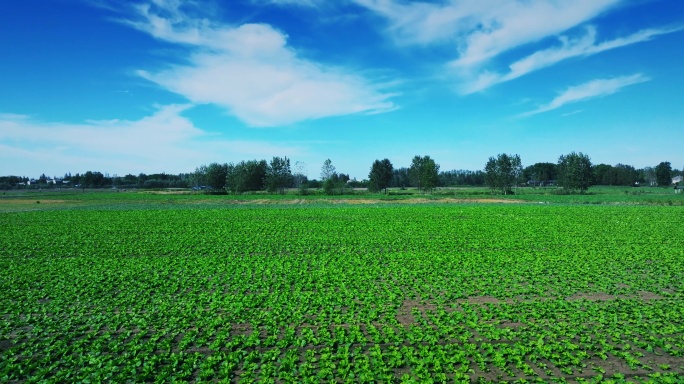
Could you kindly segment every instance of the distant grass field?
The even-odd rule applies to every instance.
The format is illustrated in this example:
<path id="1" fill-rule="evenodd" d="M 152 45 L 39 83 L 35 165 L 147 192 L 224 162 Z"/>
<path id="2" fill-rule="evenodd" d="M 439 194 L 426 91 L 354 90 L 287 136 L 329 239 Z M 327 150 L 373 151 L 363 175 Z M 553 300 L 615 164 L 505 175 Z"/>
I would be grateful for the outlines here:
<path id="1" fill-rule="evenodd" d="M 429 193 L 422 193 L 414 189 L 390 189 L 387 194 L 362 191 L 349 191 L 344 194 L 327 196 L 316 190 L 310 190 L 308 194 L 303 196 L 295 190 L 291 190 L 284 194 L 251 193 L 239 195 L 210 195 L 179 190 L 169 191 L 153 191 L 129 190 L 125 191 L 101 190 L 31 190 L 7 191 L 0 195 L 0 212 L 32 210 L 121 207 L 130 208 L 137 206 L 198 204 L 222 206 L 228 204 L 284 204 L 288 203 L 307 204 L 352 203 L 413 203 L 424 202 L 447 203 L 490 202 L 497 203 L 502 201 L 563 204 L 599 204 L 684 206 L 684 194 L 675 195 L 671 188 L 645 187 L 638 188 L 622 187 L 593 187 L 585 194 L 574 194 L 568 195 L 558 194 L 557 188 L 519 188 L 514 195 L 503 195 L 493 194 L 486 188 L 463 187 L 459 188 L 441 188 Z"/>
<path id="2" fill-rule="evenodd" d="M 597 188 L 582 196 L 555 195 L 548 190 L 524 190 L 511 197 L 489 195 L 485 189 L 449 189 L 424 196 L 414 191 L 395 191 L 401 195 L 361 194 L 350 196 L 245 195 L 223 196 L 136 191 L 62 191 L 14 192 L 0 196 L 0 381 L 11 383 L 46 382 L 273 382 L 285 383 L 354 382 L 684 382 L 684 198 L 664 189 Z"/>

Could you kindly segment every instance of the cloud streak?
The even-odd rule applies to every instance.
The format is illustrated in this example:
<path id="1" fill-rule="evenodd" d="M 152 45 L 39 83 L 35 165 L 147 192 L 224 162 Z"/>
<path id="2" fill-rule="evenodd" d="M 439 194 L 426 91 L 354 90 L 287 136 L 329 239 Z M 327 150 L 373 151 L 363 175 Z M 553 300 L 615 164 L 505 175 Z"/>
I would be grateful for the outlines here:
<path id="1" fill-rule="evenodd" d="M 571 39 L 566 36 L 559 37 L 560 46 L 538 51 L 509 65 L 509 72 L 505 74 L 488 72 L 481 73 L 474 81 L 462 85 L 461 92 L 467 94 L 481 91 L 494 85 L 516 79 L 534 71 L 551 66 L 561 61 L 577 57 L 585 57 L 609 50 L 641 42 L 649 41 L 656 36 L 675 32 L 682 29 L 682 27 L 657 29 L 646 29 L 628 36 L 598 43 L 596 41 L 596 29 L 590 25 L 582 37 L 575 39 Z"/>
<path id="2" fill-rule="evenodd" d="M 640 73 L 632 75 L 607 79 L 596 79 L 580 85 L 568 88 L 548 103 L 532 111 L 521 114 L 519 117 L 526 117 L 546 112 L 560 108 L 567 104 L 575 103 L 594 98 L 610 95 L 619 91 L 624 87 L 645 82 L 651 79 Z"/>
<path id="3" fill-rule="evenodd" d="M 219 136 L 206 133 L 180 114 L 192 106 L 188 105 L 170 105 L 161 107 L 151 115 L 138 120 L 122 120 L 90 121 L 79 124 L 69 124 L 37 121 L 27 116 L 0 115 L 0 159 L 6 158 L 13 161 L 0 161 L 0 174 L 30 173 L 40 169 L 51 172 L 98 170 L 113 173 L 136 172 L 158 172 L 166 170 L 181 170 L 190 171 L 200 164 L 226 160 L 226 153 L 236 161 L 246 158 L 267 158 L 274 155 L 287 156 L 297 156 L 307 152 L 301 146 L 249 140 L 229 140 Z M 17 162 L 18 157 L 23 161 Z"/>
<path id="4" fill-rule="evenodd" d="M 380 113 L 397 109 L 396 105 L 390 100 L 395 94 L 384 90 L 383 84 L 378 84 L 348 70 L 311 61 L 299 56 L 297 52 L 287 45 L 287 35 L 266 24 L 247 24 L 233 26 L 216 23 L 209 19 L 191 16 L 180 8 L 178 2 L 167 0 L 155 0 L 153 4 L 143 4 L 135 7 L 138 18 L 125 23 L 158 39 L 173 43 L 185 45 L 191 49 L 189 64 L 173 65 L 167 69 L 156 71 L 137 71 L 140 76 L 186 98 L 195 104 L 209 103 L 221 106 L 249 125 L 263 127 L 287 125 L 305 120 L 359 113 Z"/>
<path id="5" fill-rule="evenodd" d="M 589 20 L 618 4 L 621 0 L 575 0 L 561 1 L 539 0 L 493 0 L 489 1 L 471 0 L 450 0 L 440 4 L 421 2 L 405 3 L 393 0 L 355 0 L 356 3 L 369 9 L 388 20 L 389 24 L 388 32 L 398 43 L 426 45 L 438 43 L 454 44 L 459 55 L 450 65 L 465 69 L 477 66 L 496 56 L 513 48 L 555 35 Z"/>
<path id="6" fill-rule="evenodd" d="M 453 46 L 455 58 L 446 62 L 446 70 L 457 85 L 458 92 L 464 95 L 482 91 L 494 85 L 513 80 L 533 72 L 572 58 L 585 57 L 613 49 L 650 40 L 658 36 L 682 30 L 683 26 L 645 29 L 629 35 L 601 42 L 597 38 L 597 29 L 588 25 L 579 37 L 573 38 L 561 34 L 578 27 L 622 4 L 625 0 L 569 0 L 565 1 L 543 0 L 446 0 L 442 2 L 408 2 L 397 0 L 351 0 L 388 21 L 387 33 L 398 45 L 432 45 Z M 506 72 L 493 71 L 487 68 L 493 61 L 509 51 L 539 43 L 544 47 L 509 64 Z M 557 36 L 561 45 L 549 47 L 545 39 Z"/>

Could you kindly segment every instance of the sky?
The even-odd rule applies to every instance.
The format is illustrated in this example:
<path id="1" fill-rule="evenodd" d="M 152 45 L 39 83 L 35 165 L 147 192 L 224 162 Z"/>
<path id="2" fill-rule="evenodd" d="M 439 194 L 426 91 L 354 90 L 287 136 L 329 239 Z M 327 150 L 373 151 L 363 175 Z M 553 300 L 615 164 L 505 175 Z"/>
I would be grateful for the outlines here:
<path id="1" fill-rule="evenodd" d="M 628 164 L 640 168 L 669 161 L 676 170 L 684 166 L 684 0 L 448 0 L 426 1 L 392 0 L 138 0 L 4 0 L 0 6 L 0 175 L 51 176 L 97 171 L 111 175 L 193 172 L 199 165 L 285 156 L 310 178 L 319 178 L 323 162 L 329 158 L 337 170 L 359 180 L 367 178 L 373 160 L 389 158 L 395 168 L 408 167 L 415 155 L 432 157 L 443 170 L 482 170 L 489 157 L 502 153 L 519 154 L 524 165 L 557 161 L 559 156 L 573 151 L 588 154 L 594 164 Z"/>

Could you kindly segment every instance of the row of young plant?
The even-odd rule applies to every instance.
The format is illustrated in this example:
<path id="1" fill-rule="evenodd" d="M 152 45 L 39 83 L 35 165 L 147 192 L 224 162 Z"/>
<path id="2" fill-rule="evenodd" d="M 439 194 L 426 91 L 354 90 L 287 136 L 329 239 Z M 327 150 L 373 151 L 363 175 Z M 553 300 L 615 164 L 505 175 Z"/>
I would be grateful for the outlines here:
<path id="1" fill-rule="evenodd" d="M 684 252 L 679 241 L 681 229 L 669 216 L 683 213 L 679 207 L 638 207 L 458 205 L 398 206 L 281 208 L 252 206 L 241 209 L 88 210 L 10 213 L 1 216 L 0 249 L 0 381 L 152 381 L 195 380 L 319 382 L 333 380 L 371 381 L 538 380 L 561 382 L 571 377 L 613 380 L 640 378 L 662 381 L 682 379 L 684 347 L 684 304 L 681 299 Z"/>

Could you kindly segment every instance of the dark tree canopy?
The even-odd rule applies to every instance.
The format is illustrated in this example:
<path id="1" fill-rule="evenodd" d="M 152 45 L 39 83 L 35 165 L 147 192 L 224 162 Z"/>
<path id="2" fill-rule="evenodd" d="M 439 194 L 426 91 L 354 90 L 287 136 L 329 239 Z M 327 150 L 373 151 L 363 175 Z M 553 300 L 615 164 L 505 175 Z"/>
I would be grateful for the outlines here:
<path id="1" fill-rule="evenodd" d="M 512 187 L 515 186 L 522 176 L 522 167 L 521 160 L 519 155 L 509 155 L 504 153 L 499 155 L 495 158 L 491 156 L 485 166 L 485 180 L 487 185 L 494 191 L 498 191 L 503 195 L 512 193 Z"/>
<path id="2" fill-rule="evenodd" d="M 228 164 L 210 163 L 206 168 L 206 178 L 207 184 L 212 190 L 217 191 L 221 191 L 225 189 L 225 183 L 228 172 Z"/>
<path id="3" fill-rule="evenodd" d="M 577 191 L 584 192 L 592 185 L 593 177 L 592 165 L 589 157 L 581 152 L 577 153 L 573 152 L 569 154 L 560 156 L 558 162 L 558 185 L 567 191 Z"/>
<path id="4" fill-rule="evenodd" d="M 409 176 L 409 169 L 405 167 L 393 170 L 393 175 L 389 187 L 396 188 L 406 188 L 410 186 L 411 182 Z"/>
<path id="5" fill-rule="evenodd" d="M 248 191 L 259 191 L 264 190 L 266 174 L 268 167 L 266 160 L 251 160 L 249 161 L 241 161 L 240 163 L 233 165 L 232 163 L 228 165 L 228 174 L 225 182 L 228 189 L 234 193 L 240 193 Z"/>
<path id="6" fill-rule="evenodd" d="M 544 163 L 536 163 L 532 165 L 528 166 L 524 168 L 523 173 L 524 179 L 528 181 L 532 185 L 547 185 L 557 179 L 557 165 L 554 163 L 542 162 Z"/>
<path id="7" fill-rule="evenodd" d="M 660 186 L 669 186 L 672 181 L 672 170 L 670 162 L 662 162 L 657 165 L 655 169 L 657 184 Z"/>
<path id="8" fill-rule="evenodd" d="M 593 179 L 593 185 L 622 186 L 629 186 L 633 185 L 640 180 L 640 172 L 633 167 L 628 165 L 620 164 L 614 166 L 603 164 L 599 164 L 592 167 Z"/>
<path id="9" fill-rule="evenodd" d="M 472 186 L 480 186 L 484 185 L 485 175 L 483 171 L 479 170 L 475 171 L 465 170 L 453 170 L 449 171 L 444 171 L 439 173 L 439 186 L 463 186 L 467 185 Z"/>
<path id="10" fill-rule="evenodd" d="M 292 183 L 292 175 L 290 167 L 290 160 L 286 157 L 281 158 L 279 157 L 273 157 L 267 169 L 265 182 L 269 192 L 278 192 L 282 194 L 284 193 L 286 187 Z"/>
<path id="11" fill-rule="evenodd" d="M 429 191 L 433 189 L 438 185 L 439 179 L 439 170 L 440 166 L 429 156 L 424 156 L 422 157 L 417 155 L 413 158 L 411 166 L 408 171 L 409 178 L 413 186 L 423 191 Z"/>
<path id="12" fill-rule="evenodd" d="M 375 160 L 371 168 L 369 175 L 369 189 L 372 191 L 377 192 L 384 189 L 385 193 L 393 177 L 393 166 L 389 159 L 386 158 L 382 160 Z"/>

